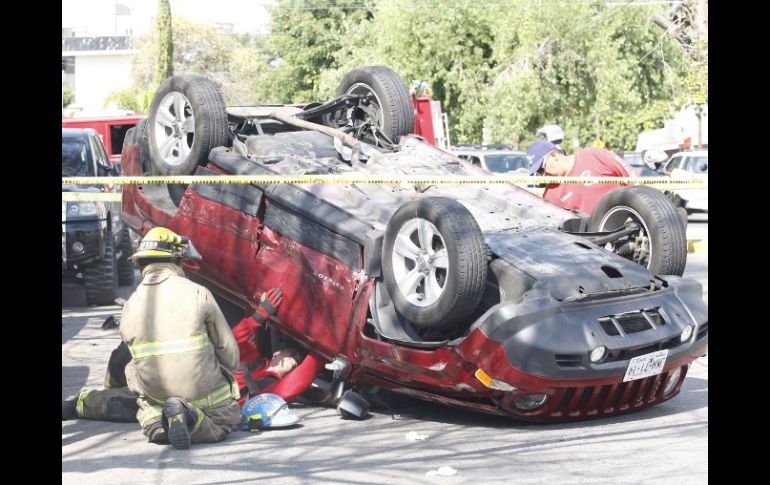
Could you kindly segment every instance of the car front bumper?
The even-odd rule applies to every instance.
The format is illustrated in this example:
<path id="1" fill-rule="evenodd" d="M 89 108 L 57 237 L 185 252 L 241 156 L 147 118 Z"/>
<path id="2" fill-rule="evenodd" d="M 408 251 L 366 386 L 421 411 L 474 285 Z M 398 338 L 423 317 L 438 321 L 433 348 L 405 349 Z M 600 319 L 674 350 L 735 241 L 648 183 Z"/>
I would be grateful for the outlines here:
<path id="1" fill-rule="evenodd" d="M 67 222 L 62 224 L 63 228 L 62 237 L 62 270 L 72 269 L 73 265 L 84 265 L 102 257 L 104 253 L 104 234 L 103 223 L 100 221 L 85 221 L 81 222 Z M 79 251 L 74 247 L 78 242 L 82 244 L 83 249 Z"/>
<path id="2" fill-rule="evenodd" d="M 691 362 L 708 352 L 708 321 L 707 308 L 700 298 L 700 285 L 695 281 L 671 277 L 668 287 L 649 294 L 625 296 L 606 300 L 553 304 L 535 300 L 521 304 L 501 304 L 489 310 L 455 349 L 463 359 L 509 389 L 492 394 L 490 398 L 502 413 L 533 421 L 556 421 L 584 419 L 628 412 L 668 400 L 678 393 Z M 631 359 L 663 350 L 667 352 L 665 363 L 659 374 L 624 382 Z M 516 406 L 517 399 L 540 394 L 548 396 L 542 405 L 530 410 L 523 410 Z M 598 346 L 607 348 L 604 358 L 595 363 L 590 360 L 590 352 Z M 682 341 L 682 330 L 691 325 L 692 335 Z M 609 317 L 614 317 L 616 325 L 608 325 Z"/>

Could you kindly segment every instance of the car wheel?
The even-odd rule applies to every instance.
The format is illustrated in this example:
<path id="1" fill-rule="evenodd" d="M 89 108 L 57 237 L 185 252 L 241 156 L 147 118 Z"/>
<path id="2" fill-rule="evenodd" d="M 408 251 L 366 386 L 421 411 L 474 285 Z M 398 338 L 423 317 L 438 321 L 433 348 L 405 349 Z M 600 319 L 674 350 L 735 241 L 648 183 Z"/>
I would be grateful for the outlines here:
<path id="1" fill-rule="evenodd" d="M 619 228 L 628 222 L 634 222 L 639 228 L 636 232 L 607 244 L 606 248 L 649 269 L 652 274 L 683 275 L 687 253 L 686 233 L 678 212 L 665 195 L 656 189 L 646 186 L 633 186 L 615 189 L 604 196 L 596 207 L 589 223 L 589 231 L 611 231 Z"/>
<path id="2" fill-rule="evenodd" d="M 430 197 L 407 202 L 396 211 L 387 226 L 383 248 L 383 270 L 384 282 L 397 311 L 416 325 L 425 327 L 448 328 L 472 312 L 478 305 L 482 296 L 487 274 L 487 250 L 483 235 L 474 217 L 463 205 L 452 199 L 440 197 Z"/>
<path id="3" fill-rule="evenodd" d="M 120 235 L 120 241 L 121 255 L 117 262 L 118 285 L 122 286 L 131 285 L 134 283 L 135 275 L 135 266 L 133 262 L 128 259 L 133 253 L 133 249 L 131 241 L 130 234 L 128 227 L 124 225 Z"/>
<path id="4" fill-rule="evenodd" d="M 678 214 L 683 225 L 685 229 L 686 230 L 688 222 L 688 213 L 686 208 L 681 206 L 676 208 Z"/>
<path id="5" fill-rule="evenodd" d="M 400 77 L 392 70 L 383 66 L 369 66 L 356 69 L 345 75 L 337 89 L 337 96 L 348 94 L 354 94 L 364 96 L 368 99 L 367 105 L 362 109 L 358 108 L 354 111 L 354 124 L 368 121 L 378 126 L 386 136 L 394 142 L 398 142 L 399 137 L 412 132 L 414 128 L 414 113 L 409 92 Z"/>
<path id="6" fill-rule="evenodd" d="M 688 223 L 688 215 L 686 207 L 686 201 L 682 197 L 675 193 L 670 191 L 663 191 L 664 194 L 673 205 L 676 209 L 686 231 Z"/>
<path id="7" fill-rule="evenodd" d="M 113 238 L 111 232 L 105 232 L 104 237 L 104 257 L 99 261 L 86 266 L 83 271 L 86 293 L 86 300 L 89 305 L 111 305 L 116 297 L 117 285 L 117 265 L 114 248 Z"/>
<path id="8" fill-rule="evenodd" d="M 171 77 L 162 83 L 158 89 L 151 105 L 147 128 L 148 133 L 150 157 L 152 164 L 159 175 L 192 175 L 197 165 L 207 163 L 210 150 L 215 147 L 225 145 L 227 140 L 227 116 L 223 99 L 216 85 L 210 80 L 202 76 L 182 75 Z"/>
<path id="9" fill-rule="evenodd" d="M 141 172 L 143 176 L 150 176 L 163 175 L 160 169 L 153 162 L 150 153 L 150 149 L 149 134 L 147 128 L 147 119 L 145 118 L 138 126 L 138 132 L 140 151 Z M 181 200 L 188 185 L 186 184 L 166 184 L 166 188 L 169 197 L 175 207 L 178 207 Z"/>

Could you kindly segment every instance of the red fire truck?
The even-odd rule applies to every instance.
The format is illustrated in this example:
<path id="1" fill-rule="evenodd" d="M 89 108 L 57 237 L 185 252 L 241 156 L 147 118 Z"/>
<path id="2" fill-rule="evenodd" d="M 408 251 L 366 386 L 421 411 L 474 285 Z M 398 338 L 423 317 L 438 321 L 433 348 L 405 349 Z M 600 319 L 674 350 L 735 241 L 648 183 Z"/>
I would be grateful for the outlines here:
<path id="1" fill-rule="evenodd" d="M 62 118 L 62 128 L 92 128 L 98 133 L 109 155 L 110 161 L 113 165 L 120 160 L 121 152 L 126 132 L 144 118 L 144 115 L 121 115 L 117 116 L 92 117 L 74 118 Z"/>

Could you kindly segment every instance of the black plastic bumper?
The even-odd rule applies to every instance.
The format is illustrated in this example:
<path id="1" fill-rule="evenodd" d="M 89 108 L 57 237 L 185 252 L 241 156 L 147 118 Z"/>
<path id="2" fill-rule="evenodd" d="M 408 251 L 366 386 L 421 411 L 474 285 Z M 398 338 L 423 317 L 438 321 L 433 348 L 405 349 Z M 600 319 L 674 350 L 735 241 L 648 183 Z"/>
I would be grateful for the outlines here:
<path id="1" fill-rule="evenodd" d="M 89 263 L 94 260 L 102 258 L 104 253 L 104 232 L 103 224 L 99 221 L 87 221 L 85 222 L 67 222 L 65 225 L 66 234 L 65 238 L 66 256 L 66 266 L 70 267 L 75 264 L 80 265 Z M 82 243 L 84 248 L 81 252 L 76 252 L 73 248 L 73 244 L 78 241 Z"/>
<path id="2" fill-rule="evenodd" d="M 619 297 L 605 300 L 560 302 L 547 298 L 538 299 L 516 304 L 502 303 L 489 310 L 478 325 L 487 337 L 502 344 L 512 366 L 525 372 L 546 378 L 561 379 L 575 379 L 617 376 L 626 372 L 630 358 L 668 348 L 667 362 L 675 361 L 686 356 L 706 353 L 708 343 L 708 322 L 707 305 L 701 300 L 701 285 L 693 280 L 670 277 L 669 287 L 653 292 Z M 615 331 L 616 326 L 607 323 L 609 317 L 618 315 L 638 316 L 642 323 L 629 331 Z M 606 357 L 593 364 L 589 358 L 591 351 L 602 344 L 607 349 Z M 641 310 L 661 316 L 655 325 L 646 325 Z M 695 325 L 693 335 L 683 343 L 680 338 L 686 325 Z"/>

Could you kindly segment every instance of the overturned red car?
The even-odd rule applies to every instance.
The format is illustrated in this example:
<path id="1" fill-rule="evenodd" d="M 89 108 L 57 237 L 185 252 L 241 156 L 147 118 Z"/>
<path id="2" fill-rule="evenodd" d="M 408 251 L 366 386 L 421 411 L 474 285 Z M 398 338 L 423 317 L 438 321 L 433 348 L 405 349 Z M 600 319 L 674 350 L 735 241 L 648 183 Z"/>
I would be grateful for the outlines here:
<path id="1" fill-rule="evenodd" d="M 336 360 L 346 386 L 353 389 L 375 386 L 441 403 L 533 421 L 562 421 L 608 416 L 640 409 L 666 401 L 678 393 L 692 361 L 708 352 L 708 317 L 699 282 L 671 274 L 656 274 L 672 260 L 681 265 L 684 233 L 674 208 L 658 191 L 638 186 L 616 189 L 629 192 L 615 227 L 605 233 L 587 232 L 591 218 L 551 204 L 516 186 L 503 184 L 252 184 L 130 185 L 123 188 L 123 218 L 140 234 L 162 225 L 190 238 L 204 259 L 186 269 L 187 274 L 213 291 L 231 324 L 252 313 L 262 292 L 277 285 L 289 296 L 270 323 L 274 329 L 330 360 Z M 148 118 L 127 134 L 122 155 L 124 174 L 275 175 L 324 174 L 366 177 L 495 176 L 412 136 L 413 114 L 406 88 L 395 72 L 380 66 L 356 69 L 343 78 L 335 101 L 304 106 L 226 107 L 214 83 L 201 76 L 176 76 L 161 84 Z M 631 253 L 620 255 L 603 246 L 643 230 L 647 246 L 624 245 Z"/>

